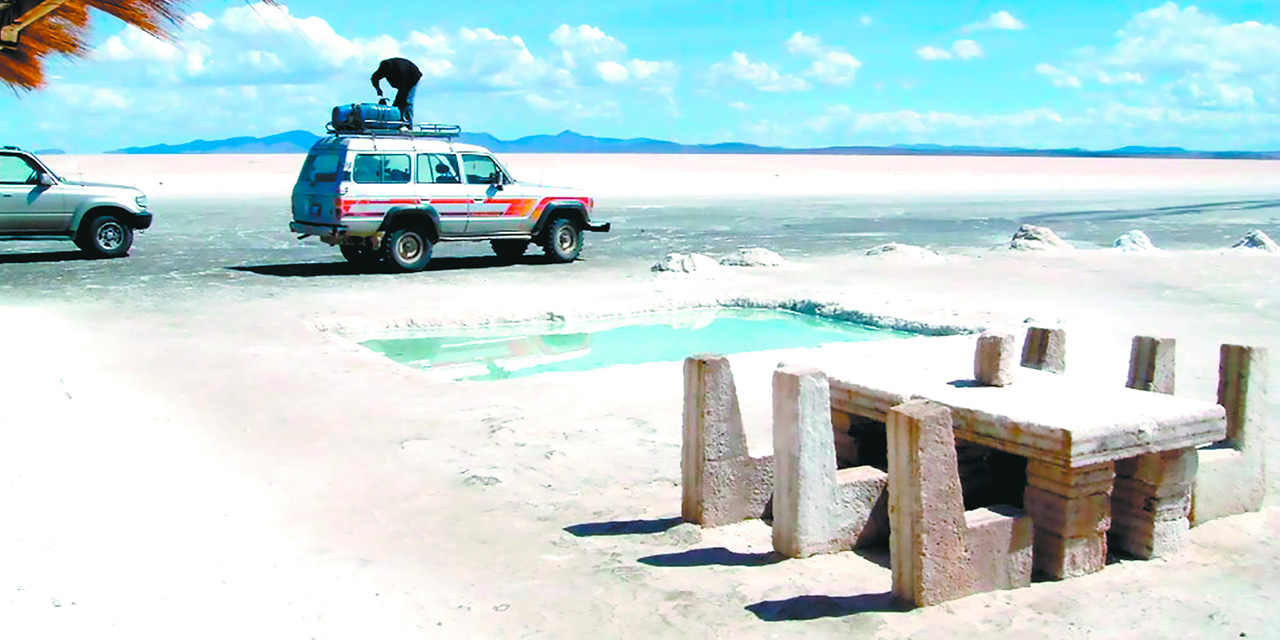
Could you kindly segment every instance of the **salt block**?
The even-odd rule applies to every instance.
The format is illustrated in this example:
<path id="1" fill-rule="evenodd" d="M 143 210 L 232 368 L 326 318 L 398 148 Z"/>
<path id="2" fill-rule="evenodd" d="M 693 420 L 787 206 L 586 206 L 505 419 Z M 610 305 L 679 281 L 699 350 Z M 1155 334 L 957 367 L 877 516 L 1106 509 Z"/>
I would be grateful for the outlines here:
<path id="1" fill-rule="evenodd" d="M 1173 394 L 1175 387 L 1175 362 L 1176 340 L 1171 338 L 1159 338 L 1144 336 L 1134 336 L 1131 348 L 1129 372 L 1126 386 L 1134 389 L 1169 394 Z"/>
<path id="2" fill-rule="evenodd" d="M 1066 364 L 1066 335 L 1064 329 L 1028 328 L 1023 347 L 1021 365 L 1025 367 L 1057 373 L 1064 373 Z"/>
<path id="3" fill-rule="evenodd" d="M 1017 364 L 1015 352 L 1015 337 L 1009 334 L 984 333 L 978 338 L 974 363 L 974 375 L 979 384 L 986 386 L 1007 386 L 1013 383 Z"/>
<path id="4" fill-rule="evenodd" d="M 1028 486 L 1035 487 L 1060 496 L 1071 497 L 1111 493 L 1116 474 L 1114 464 L 1110 462 L 1074 468 L 1060 466 L 1033 459 L 1028 461 L 1026 471 Z"/>
<path id="5" fill-rule="evenodd" d="M 1200 449 L 1200 468 L 1195 481 L 1192 499 L 1191 522 L 1198 525 L 1218 518 L 1261 510 L 1266 494 L 1265 468 L 1259 451 L 1240 451 L 1229 449 Z"/>
<path id="6" fill-rule="evenodd" d="M 1033 554 L 1035 569 L 1053 578 L 1064 579 L 1082 576 L 1097 572 L 1104 568 L 1107 555 L 1107 533 L 1100 533 L 1072 538 L 1063 538 L 1037 527 L 1035 533 L 1034 550 Z"/>
<path id="7" fill-rule="evenodd" d="M 682 497 L 681 514 L 685 521 L 708 526 L 719 526 L 762 516 L 772 495 L 772 459 L 753 459 L 749 455 L 733 376 L 727 358 L 713 355 L 687 357 L 684 368 L 684 406 L 681 455 Z"/>
<path id="8" fill-rule="evenodd" d="M 1001 505 L 966 513 L 963 506 L 951 412 L 946 407 L 925 401 L 910 401 L 892 408 L 888 421 L 890 548 L 893 595 L 923 607 L 985 590 L 1015 588 L 1029 585 L 1034 558 L 1034 524 L 1021 510 Z"/>
<path id="9" fill-rule="evenodd" d="M 1030 585 L 1033 566 L 1034 533 L 1033 518 L 1022 515 L 1019 510 L 1001 505 L 965 513 L 966 529 L 966 546 L 970 555 L 970 572 L 974 580 L 975 592 L 1026 587 Z"/>
<path id="10" fill-rule="evenodd" d="M 1097 494 L 1075 498 L 1068 498 L 1056 495 L 1031 486 L 1025 490 L 1024 506 L 1038 527 L 1047 530 L 1065 538 L 1079 537 L 1107 531 L 1111 524 L 1111 498 L 1105 494 Z"/>
<path id="11" fill-rule="evenodd" d="M 950 409 L 930 402 L 910 401 L 890 411 L 887 429 L 889 446 L 890 548 L 893 585 L 892 592 L 897 597 L 925 606 L 971 594 L 974 588 L 964 537 L 966 529 L 961 490 L 955 453 Z"/>
<path id="12" fill-rule="evenodd" d="M 1193 448 L 1185 448 L 1142 455 L 1117 461 L 1115 466 L 1117 478 L 1130 478 L 1152 485 L 1184 485 L 1193 482 L 1198 468 L 1198 459 L 1197 450 Z"/>
<path id="13" fill-rule="evenodd" d="M 822 371 L 804 367 L 784 366 L 774 371 L 773 394 L 774 481 L 772 537 L 774 550 L 789 557 L 799 558 L 851 549 L 864 537 L 863 532 L 887 485 L 887 474 L 871 467 L 861 467 L 837 472 L 829 384 Z"/>
<path id="14" fill-rule="evenodd" d="M 1224 344 L 1220 347 L 1218 402 L 1226 410 L 1227 438 L 1215 448 L 1200 449 L 1200 469 L 1196 476 L 1193 493 L 1191 522 L 1198 524 L 1222 517 L 1260 510 L 1266 495 L 1266 448 L 1268 423 L 1268 352 L 1266 348 Z"/>

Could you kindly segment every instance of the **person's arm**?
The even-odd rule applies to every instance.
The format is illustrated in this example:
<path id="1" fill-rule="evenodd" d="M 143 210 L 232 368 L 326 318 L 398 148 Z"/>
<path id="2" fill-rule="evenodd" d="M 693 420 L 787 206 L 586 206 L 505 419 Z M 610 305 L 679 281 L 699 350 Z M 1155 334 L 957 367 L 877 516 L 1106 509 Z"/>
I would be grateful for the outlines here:
<path id="1" fill-rule="evenodd" d="M 385 67 L 385 63 L 382 63 L 371 77 L 371 82 L 377 93 L 381 97 L 383 93 L 379 84 L 382 79 L 386 77 Z"/>

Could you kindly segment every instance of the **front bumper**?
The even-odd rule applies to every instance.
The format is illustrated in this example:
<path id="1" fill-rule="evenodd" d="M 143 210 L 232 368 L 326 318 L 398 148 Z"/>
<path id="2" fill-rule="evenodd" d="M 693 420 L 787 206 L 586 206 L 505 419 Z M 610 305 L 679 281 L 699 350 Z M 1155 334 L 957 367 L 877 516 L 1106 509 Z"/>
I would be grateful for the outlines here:
<path id="1" fill-rule="evenodd" d="M 152 225 L 153 219 L 153 215 L 148 212 L 133 214 L 133 222 L 132 227 L 137 230 L 143 230 L 147 229 Z"/>
<path id="2" fill-rule="evenodd" d="M 609 232 L 611 228 L 611 223 L 607 222 L 599 223 L 592 223 L 588 222 L 586 226 L 585 230 L 595 232 L 600 232 L 602 233 Z"/>

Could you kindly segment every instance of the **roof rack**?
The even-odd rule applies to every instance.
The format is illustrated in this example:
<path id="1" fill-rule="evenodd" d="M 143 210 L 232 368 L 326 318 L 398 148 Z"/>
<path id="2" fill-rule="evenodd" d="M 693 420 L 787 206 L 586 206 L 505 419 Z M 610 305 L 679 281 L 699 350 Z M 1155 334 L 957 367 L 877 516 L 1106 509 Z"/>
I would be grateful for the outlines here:
<path id="1" fill-rule="evenodd" d="M 409 128 L 389 129 L 336 130 L 330 122 L 326 126 L 326 133 L 337 136 L 350 136 L 436 138 L 451 139 L 461 134 L 461 125 L 431 124 L 419 124 L 413 125 Z"/>

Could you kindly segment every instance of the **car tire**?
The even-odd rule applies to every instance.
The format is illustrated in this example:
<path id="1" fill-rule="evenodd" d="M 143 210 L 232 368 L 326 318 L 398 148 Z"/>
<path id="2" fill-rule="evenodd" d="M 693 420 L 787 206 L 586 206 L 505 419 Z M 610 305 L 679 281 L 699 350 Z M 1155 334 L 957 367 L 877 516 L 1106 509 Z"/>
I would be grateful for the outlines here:
<path id="1" fill-rule="evenodd" d="M 519 258 L 524 255 L 530 243 L 526 240 L 516 240 L 507 239 L 503 240 L 494 240 L 490 241 L 491 246 L 496 255 L 503 260 L 514 260 Z"/>
<path id="2" fill-rule="evenodd" d="M 414 272 L 423 270 L 430 260 L 432 251 L 432 243 L 428 236 L 420 230 L 415 228 L 402 228 L 387 233 L 383 240 L 383 250 L 386 262 L 399 270 L 409 272 Z"/>
<path id="3" fill-rule="evenodd" d="M 105 214 L 94 217 L 81 227 L 76 242 L 77 246 L 94 257 L 103 258 L 116 258 L 126 256 L 131 247 L 133 239 L 133 230 L 114 215 Z"/>
<path id="4" fill-rule="evenodd" d="M 375 265 L 380 262 L 383 256 L 377 251 L 365 245 L 340 245 L 339 248 L 342 255 L 346 260 L 356 266 L 363 267 L 370 267 Z"/>
<path id="5" fill-rule="evenodd" d="M 556 219 L 551 223 L 544 246 L 544 250 L 547 256 L 558 262 L 566 263 L 574 261 L 581 253 L 583 232 L 576 222 L 571 219 L 562 217 Z"/>

